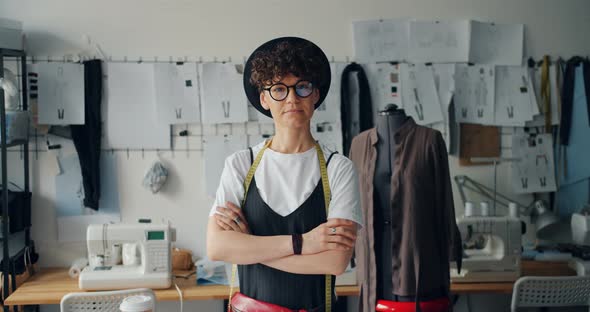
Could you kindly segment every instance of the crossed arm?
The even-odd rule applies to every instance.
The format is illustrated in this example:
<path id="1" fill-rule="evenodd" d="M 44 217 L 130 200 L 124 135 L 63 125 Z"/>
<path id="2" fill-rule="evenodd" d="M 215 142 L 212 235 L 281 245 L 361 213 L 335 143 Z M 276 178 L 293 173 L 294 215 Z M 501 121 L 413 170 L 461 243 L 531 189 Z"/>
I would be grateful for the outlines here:
<path id="1" fill-rule="evenodd" d="M 260 263 L 279 270 L 297 274 L 326 274 L 339 275 L 343 273 L 349 263 L 356 238 L 357 227 L 355 222 L 342 219 L 331 219 L 307 233 L 303 234 L 302 255 L 294 255 L 291 235 L 266 236 L 256 236 L 250 234 L 247 222 L 239 208 L 231 203 L 227 203 L 227 208 L 218 207 L 219 213 L 209 217 L 207 236 L 207 251 L 209 259 L 224 261 L 237 264 L 251 264 Z M 336 228 L 336 233 L 332 233 L 331 228 Z M 239 218 L 240 222 L 235 222 L 235 218 Z"/>

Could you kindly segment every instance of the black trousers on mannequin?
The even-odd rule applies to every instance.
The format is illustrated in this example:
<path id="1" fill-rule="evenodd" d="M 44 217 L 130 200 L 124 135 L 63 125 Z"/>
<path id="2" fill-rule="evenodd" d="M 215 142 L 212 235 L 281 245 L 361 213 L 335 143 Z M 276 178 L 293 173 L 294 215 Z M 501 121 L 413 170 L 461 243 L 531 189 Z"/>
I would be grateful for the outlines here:
<path id="1" fill-rule="evenodd" d="M 102 69 L 102 62 L 99 60 L 84 61 L 85 103 L 85 125 L 70 125 L 72 138 L 79 157 L 85 196 L 84 201 L 84 205 L 89 208 L 96 210 L 99 208 L 100 187 L 100 166 L 101 136 L 102 132 L 101 125 L 101 107 L 103 78 Z"/>

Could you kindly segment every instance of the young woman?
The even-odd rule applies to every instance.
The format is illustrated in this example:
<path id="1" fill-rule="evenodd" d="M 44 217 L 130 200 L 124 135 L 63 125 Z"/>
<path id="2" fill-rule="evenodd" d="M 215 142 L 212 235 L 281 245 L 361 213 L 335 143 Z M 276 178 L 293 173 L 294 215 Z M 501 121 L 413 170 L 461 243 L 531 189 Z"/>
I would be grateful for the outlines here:
<path id="1" fill-rule="evenodd" d="M 232 297 L 231 304 L 234 311 L 333 311 L 334 295 L 334 276 L 342 273 L 349 263 L 361 218 L 357 175 L 351 160 L 328 151 L 320 146 L 311 135 L 310 124 L 314 111 L 326 97 L 330 84 L 330 65 L 324 53 L 314 44 L 304 39 L 284 36 L 265 43 L 252 53 L 246 64 L 244 72 L 244 87 L 250 103 L 263 114 L 272 118 L 275 125 L 275 136 L 247 150 L 237 152 L 227 158 L 208 223 L 207 250 L 210 259 L 238 264 L 240 292 Z"/>

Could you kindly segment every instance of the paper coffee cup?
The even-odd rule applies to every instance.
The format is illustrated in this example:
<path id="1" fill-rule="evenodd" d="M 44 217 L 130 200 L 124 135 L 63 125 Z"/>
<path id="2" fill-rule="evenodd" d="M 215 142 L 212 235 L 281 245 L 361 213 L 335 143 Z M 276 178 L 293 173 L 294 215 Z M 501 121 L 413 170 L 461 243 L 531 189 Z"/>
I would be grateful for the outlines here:
<path id="1" fill-rule="evenodd" d="M 154 307 L 154 302 L 150 296 L 140 295 L 134 295 L 136 296 L 131 296 L 124 299 L 121 303 L 119 308 L 121 312 L 152 312 Z"/>

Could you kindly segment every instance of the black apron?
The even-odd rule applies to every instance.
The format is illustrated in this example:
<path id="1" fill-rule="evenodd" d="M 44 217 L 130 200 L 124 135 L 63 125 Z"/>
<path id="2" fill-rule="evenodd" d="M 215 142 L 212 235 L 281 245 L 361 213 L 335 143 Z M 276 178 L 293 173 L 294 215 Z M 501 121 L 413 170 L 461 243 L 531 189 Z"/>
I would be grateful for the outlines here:
<path id="1" fill-rule="evenodd" d="M 245 295 L 260 301 L 271 303 L 292 309 L 315 309 L 319 307 L 318 311 L 325 311 L 325 275 L 294 274 L 275 269 L 262 264 L 238 265 L 240 292 Z M 242 208 L 243 213 L 249 225 L 251 234 L 258 236 L 267 236 L 301 234 L 308 232 L 327 220 L 322 183 L 321 178 L 312 193 L 303 204 L 290 214 L 284 217 L 278 214 L 263 201 L 256 186 L 255 178 L 253 177 Z M 332 290 L 335 285 L 335 277 L 332 276 Z M 333 154 L 331 154 L 326 164 L 327 168 Z M 335 295 L 332 291 L 332 302 L 335 303 Z M 252 151 L 251 156 L 253 162 Z"/>

